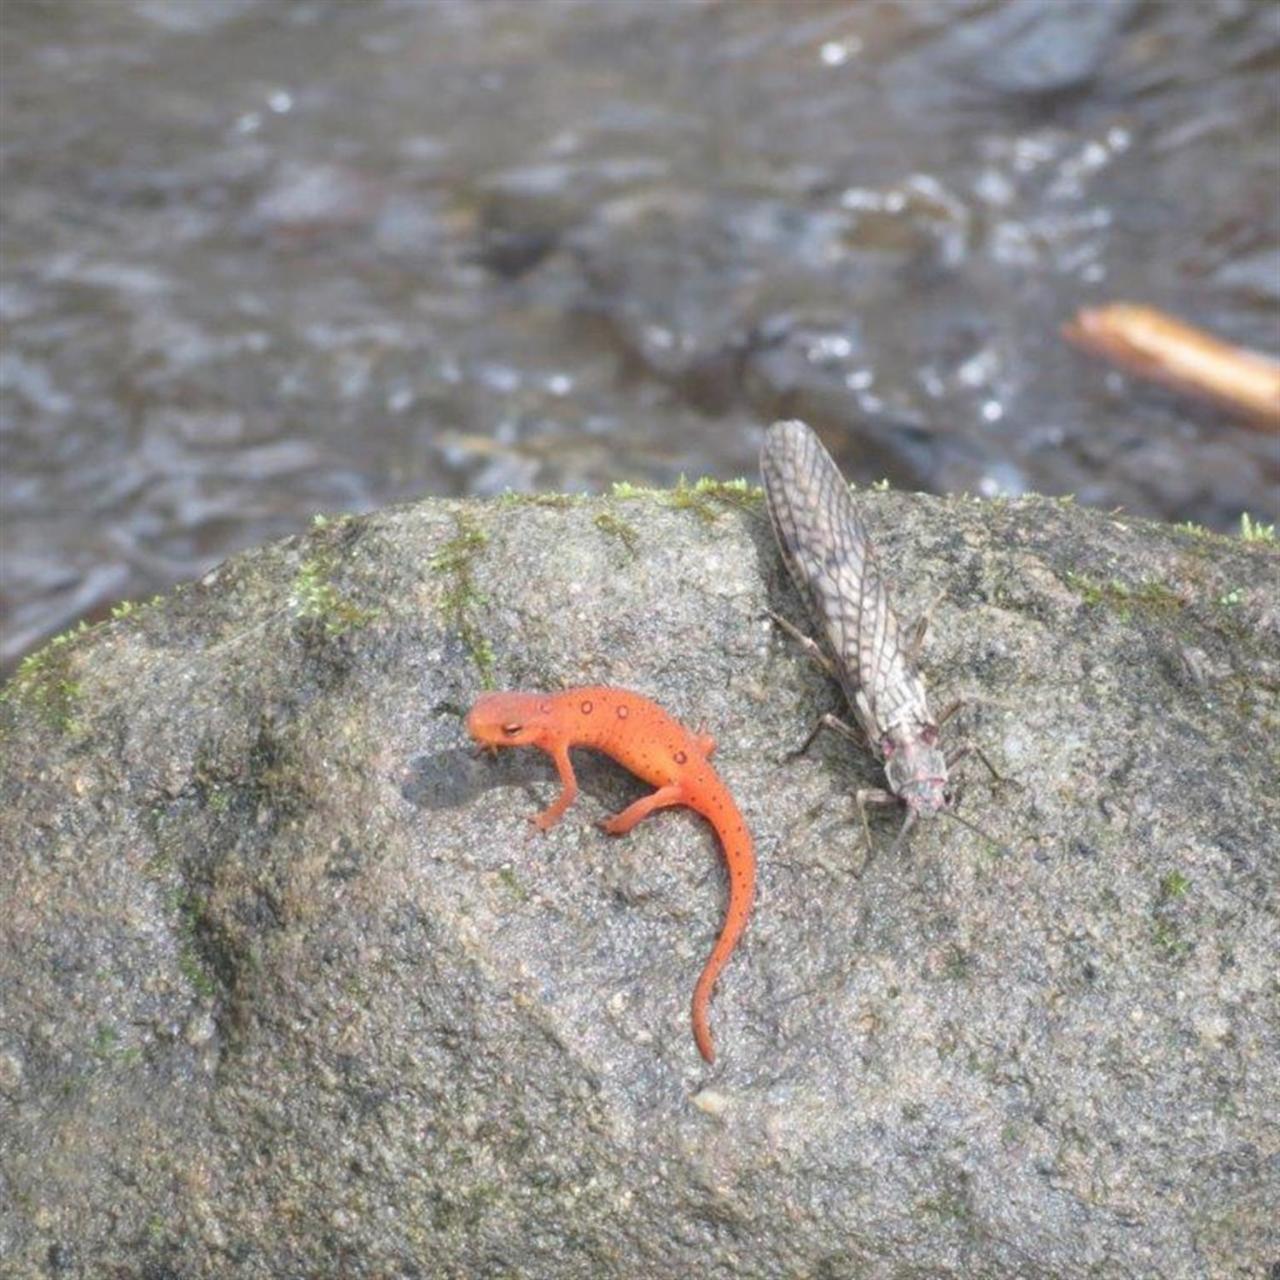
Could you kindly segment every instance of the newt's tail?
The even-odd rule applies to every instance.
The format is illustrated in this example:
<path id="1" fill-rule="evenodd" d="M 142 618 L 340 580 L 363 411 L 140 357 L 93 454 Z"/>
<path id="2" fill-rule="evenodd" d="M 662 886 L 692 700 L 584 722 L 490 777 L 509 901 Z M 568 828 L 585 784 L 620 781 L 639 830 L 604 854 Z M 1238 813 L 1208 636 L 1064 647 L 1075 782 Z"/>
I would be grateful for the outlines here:
<path id="1" fill-rule="evenodd" d="M 744 821 L 735 809 L 728 817 L 722 812 L 715 815 L 704 814 L 715 827 L 720 838 L 729 875 L 729 901 L 722 930 L 695 986 L 692 1001 L 692 1024 L 695 1041 L 702 1056 L 709 1064 L 714 1062 L 715 1054 L 709 1027 L 708 1008 L 713 988 L 745 929 L 753 903 L 756 869 L 752 841 Z"/>

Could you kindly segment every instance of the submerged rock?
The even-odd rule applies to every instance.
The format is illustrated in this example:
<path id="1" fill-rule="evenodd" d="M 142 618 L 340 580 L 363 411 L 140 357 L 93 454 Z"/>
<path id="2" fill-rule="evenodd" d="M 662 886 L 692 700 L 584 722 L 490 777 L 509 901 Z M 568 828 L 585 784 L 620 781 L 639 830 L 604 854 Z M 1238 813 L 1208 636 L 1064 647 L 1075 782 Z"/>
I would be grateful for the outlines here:
<path id="1" fill-rule="evenodd" d="M 862 500 L 907 618 L 941 592 L 923 662 L 937 703 L 972 699 L 943 735 L 976 741 L 1010 781 L 995 787 L 972 769 L 958 811 L 994 836 L 935 820 L 890 859 L 891 817 L 877 818 L 878 855 L 866 857 L 851 794 L 878 779 L 871 754 L 836 739 L 787 758 L 838 691 L 763 615 L 767 606 L 801 618 L 755 494 L 718 486 L 608 498 L 433 502 L 335 522 L 230 561 L 198 583 L 43 651 L 5 692 L 0 790 L 0 1169 L 0 1252 L 17 1274 L 235 1276 L 1019 1275 L 1024 1277 L 1261 1275 L 1280 1255 L 1280 1027 L 1276 981 L 1280 806 L 1274 786 L 1280 681 L 1280 552 L 1273 546 L 1142 523 L 1036 498 L 988 503 L 867 492 Z M 547 687 L 592 681 L 636 687 L 720 740 L 715 761 L 754 830 L 761 873 L 756 915 L 711 1004 L 719 1062 L 702 1063 L 688 1028 L 689 993 L 720 923 L 724 889 L 713 835 L 688 811 L 663 812 L 614 842 L 592 823 L 642 793 L 636 779 L 584 752 L 580 801 L 545 839 L 524 820 L 555 791 L 550 761 L 532 750 L 474 759 L 460 717 L 483 686 Z"/>
<path id="2" fill-rule="evenodd" d="M 973 49 L 975 78 L 1002 92 L 1024 95 L 1050 95 L 1083 90 L 1098 73 L 1119 31 L 1123 28 L 1134 8 L 1133 0 L 1080 0 L 1069 6 L 1049 0 L 1011 0 L 1006 5 L 964 27 L 956 41 Z"/>

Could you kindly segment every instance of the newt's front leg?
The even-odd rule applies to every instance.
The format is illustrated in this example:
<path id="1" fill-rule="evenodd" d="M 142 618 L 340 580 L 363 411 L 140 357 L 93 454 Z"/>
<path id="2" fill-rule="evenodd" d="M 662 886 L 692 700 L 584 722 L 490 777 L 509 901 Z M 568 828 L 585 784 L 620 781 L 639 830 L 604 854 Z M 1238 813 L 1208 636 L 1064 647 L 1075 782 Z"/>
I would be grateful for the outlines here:
<path id="1" fill-rule="evenodd" d="M 578 786 L 570 758 L 567 743 L 561 742 L 547 748 L 553 759 L 562 785 L 561 795 L 544 810 L 530 817 L 529 821 L 545 833 L 560 819 L 576 798 L 578 794 Z"/>

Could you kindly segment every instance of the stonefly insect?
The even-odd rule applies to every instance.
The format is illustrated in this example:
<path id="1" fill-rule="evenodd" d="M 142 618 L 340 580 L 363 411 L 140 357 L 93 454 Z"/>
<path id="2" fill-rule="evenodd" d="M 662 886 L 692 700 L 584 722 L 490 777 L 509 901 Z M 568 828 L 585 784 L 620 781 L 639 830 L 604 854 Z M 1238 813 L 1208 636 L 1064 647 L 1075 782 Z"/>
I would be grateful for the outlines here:
<path id="1" fill-rule="evenodd" d="M 778 421 L 765 433 L 760 464 L 769 513 L 785 564 L 824 633 L 830 653 L 783 618 L 770 614 L 842 687 L 867 740 L 883 762 L 888 788 L 863 788 L 854 793 L 870 852 L 872 842 L 865 806 L 902 803 L 908 811 L 892 849 L 897 850 L 919 817 L 943 813 L 991 840 L 984 831 L 952 810 L 948 770 L 972 750 L 999 781 L 1001 777 L 978 748 L 966 745 L 947 753 L 938 745 L 939 729 L 964 703 L 956 700 L 936 719 L 929 713 L 923 681 L 915 665 L 927 625 L 927 612 L 907 639 L 890 601 L 886 581 L 868 532 L 842 474 L 814 432 L 802 421 Z M 805 751 L 823 726 L 858 741 L 860 733 L 831 713 L 820 717 L 799 752 Z"/>

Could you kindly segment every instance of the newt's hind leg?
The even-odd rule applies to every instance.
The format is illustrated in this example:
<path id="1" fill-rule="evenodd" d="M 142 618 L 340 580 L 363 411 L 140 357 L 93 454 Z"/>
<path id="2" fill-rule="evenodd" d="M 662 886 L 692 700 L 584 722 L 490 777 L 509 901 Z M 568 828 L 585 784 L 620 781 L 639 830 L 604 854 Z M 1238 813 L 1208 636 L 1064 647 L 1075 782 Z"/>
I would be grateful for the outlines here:
<path id="1" fill-rule="evenodd" d="M 651 813 L 662 808 L 677 806 L 686 803 L 685 793 L 683 787 L 673 784 L 660 788 L 636 801 L 617 814 L 602 822 L 601 826 L 608 834 L 621 835 L 626 833 Z"/>

